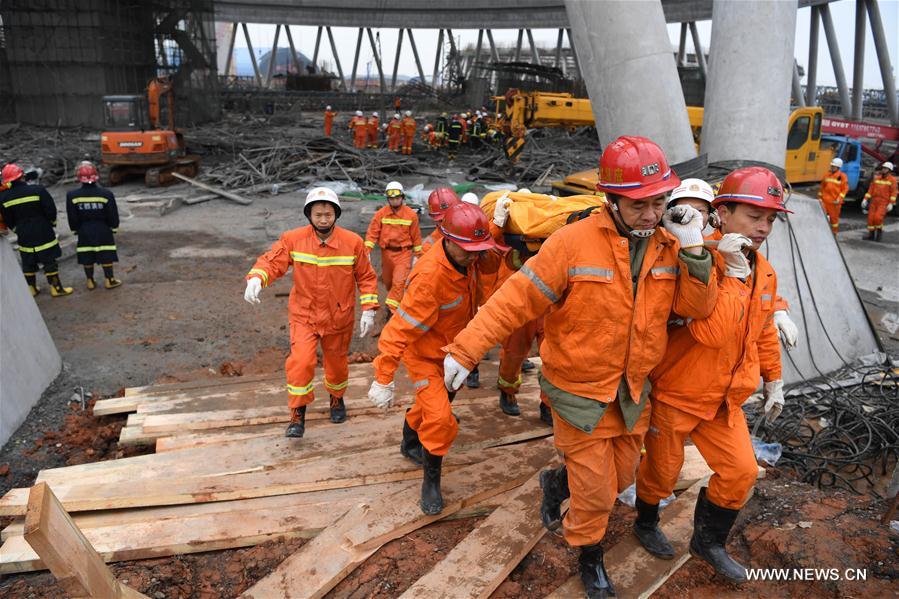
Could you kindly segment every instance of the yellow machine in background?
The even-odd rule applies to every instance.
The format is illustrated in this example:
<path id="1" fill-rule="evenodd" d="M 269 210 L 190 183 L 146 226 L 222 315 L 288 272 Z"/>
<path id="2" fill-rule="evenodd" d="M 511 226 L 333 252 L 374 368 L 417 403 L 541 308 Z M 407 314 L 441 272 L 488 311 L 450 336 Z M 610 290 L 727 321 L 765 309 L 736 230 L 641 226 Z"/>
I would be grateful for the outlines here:
<path id="1" fill-rule="evenodd" d="M 573 130 L 579 127 L 594 125 L 594 119 L 589 99 L 575 98 L 569 93 L 525 92 L 512 88 L 507 91 L 505 96 L 495 96 L 497 120 L 495 126 L 504 133 L 504 150 L 510 161 L 515 162 L 525 146 L 525 136 L 527 129 L 552 127 Z"/>

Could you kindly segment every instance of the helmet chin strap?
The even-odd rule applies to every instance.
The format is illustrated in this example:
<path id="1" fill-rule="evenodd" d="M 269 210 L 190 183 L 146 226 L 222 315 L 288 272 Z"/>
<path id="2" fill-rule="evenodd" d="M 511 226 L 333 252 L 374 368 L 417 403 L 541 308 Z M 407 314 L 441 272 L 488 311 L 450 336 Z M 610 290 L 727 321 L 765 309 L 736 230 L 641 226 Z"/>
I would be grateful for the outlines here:
<path id="1" fill-rule="evenodd" d="M 617 201 L 611 202 L 613 219 L 618 227 L 618 229 L 627 235 L 630 239 L 645 239 L 650 237 L 654 234 L 656 229 L 655 227 L 648 229 L 636 229 L 631 227 L 624 222 L 619 211 Z"/>

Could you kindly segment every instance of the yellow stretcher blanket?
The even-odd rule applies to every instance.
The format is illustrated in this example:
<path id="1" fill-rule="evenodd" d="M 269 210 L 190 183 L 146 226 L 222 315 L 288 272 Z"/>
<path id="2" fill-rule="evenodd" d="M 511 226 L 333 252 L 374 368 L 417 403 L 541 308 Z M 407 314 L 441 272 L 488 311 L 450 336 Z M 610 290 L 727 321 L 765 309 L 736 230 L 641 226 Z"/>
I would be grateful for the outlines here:
<path id="1" fill-rule="evenodd" d="M 560 197 L 542 194 L 500 191 L 488 193 L 481 201 L 481 207 L 491 220 L 496 203 L 499 198 L 506 195 L 513 200 L 508 219 L 504 228 L 504 232 L 534 239 L 545 239 L 559 228 L 566 224 L 571 215 L 590 208 L 605 205 L 605 198 L 600 195 L 579 195 Z"/>

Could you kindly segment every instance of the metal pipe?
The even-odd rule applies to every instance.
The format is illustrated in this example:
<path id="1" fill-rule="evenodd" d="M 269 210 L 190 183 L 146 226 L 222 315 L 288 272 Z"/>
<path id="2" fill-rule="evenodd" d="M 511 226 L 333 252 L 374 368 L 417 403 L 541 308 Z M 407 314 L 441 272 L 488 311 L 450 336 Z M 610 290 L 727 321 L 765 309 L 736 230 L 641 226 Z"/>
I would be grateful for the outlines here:
<path id="1" fill-rule="evenodd" d="M 439 31 L 436 51 L 435 58 L 432 80 L 432 87 L 436 89 L 437 85 L 437 79 L 442 51 L 444 31 L 441 28 Z"/>
<path id="2" fill-rule="evenodd" d="M 866 10 L 864 1 L 856 1 L 853 73 L 852 111 L 851 118 L 854 120 L 861 120 L 863 112 L 864 86 L 864 60 L 866 25 Z"/>
<path id="3" fill-rule="evenodd" d="M 277 56 L 278 45 L 281 25 L 277 23 L 275 32 L 273 46 L 270 54 L 268 67 L 266 76 L 265 85 L 266 88 L 270 88 L 271 80 Z"/>
<path id="4" fill-rule="evenodd" d="M 330 25 L 326 29 L 330 45 L 340 80 L 340 85 L 343 90 L 346 91 L 347 87 L 336 46 Z"/>
<path id="5" fill-rule="evenodd" d="M 298 75 L 302 75 L 301 71 L 301 67 L 298 59 L 297 54 L 292 36 L 289 25 L 285 24 L 284 26 L 286 35 L 288 40 L 291 57 L 291 61 L 295 68 L 295 70 Z"/>
<path id="6" fill-rule="evenodd" d="M 228 53 L 225 66 L 224 74 L 226 77 L 230 76 L 230 73 L 233 56 L 238 26 L 237 22 L 232 23 L 230 37 Z M 165 54 L 163 48 L 163 57 Z"/>
<path id="7" fill-rule="evenodd" d="M 538 51 L 532 34 L 532 31 L 529 27 L 526 31 L 529 44 L 531 52 L 532 63 L 539 65 L 541 63 Z"/>
<path id="8" fill-rule="evenodd" d="M 899 109 L 896 98 L 896 87 L 891 64 L 888 47 L 886 41 L 878 2 L 874 0 L 866 0 L 868 14 L 885 92 L 889 116 L 893 124 L 899 124 Z"/>
<path id="9" fill-rule="evenodd" d="M 840 98 L 841 105 L 844 117 L 849 117 L 851 113 L 851 107 L 848 87 L 844 71 L 837 38 L 828 5 L 823 3 L 819 8 L 831 59 L 833 70 L 835 77 Z"/>
<path id="10" fill-rule="evenodd" d="M 683 66 L 685 58 L 686 47 L 686 43 L 688 28 L 688 24 L 684 21 L 681 25 L 677 58 L 677 66 Z"/>
<path id="11" fill-rule="evenodd" d="M 806 106 L 804 95 L 802 94 L 800 78 L 797 62 L 794 57 L 792 71 L 792 96 L 795 101 L 797 106 L 804 107 Z"/>
<path id="12" fill-rule="evenodd" d="M 513 62 L 519 62 L 523 41 L 523 29 L 519 29 L 518 32 L 516 48 L 514 56 Z"/>
<path id="13" fill-rule="evenodd" d="M 409 40 L 413 53 L 421 84 L 426 86 L 426 81 L 416 45 L 414 40 L 413 33 L 411 29 L 407 29 L 408 36 Z"/>
<path id="14" fill-rule="evenodd" d="M 262 81 L 255 55 L 246 23 L 241 23 L 242 28 L 250 56 L 256 80 L 257 86 L 262 86 Z"/>
<path id="15" fill-rule="evenodd" d="M 359 27 L 358 30 L 357 42 L 355 50 L 354 58 L 351 75 L 350 89 L 351 93 L 356 91 L 356 79 L 358 63 L 361 49 L 364 28 Z"/>
<path id="16" fill-rule="evenodd" d="M 371 28 L 366 28 L 367 33 L 378 73 L 379 74 L 380 88 L 381 93 L 386 92 L 386 83 L 382 67 L 380 56 Z"/>
<path id="17" fill-rule="evenodd" d="M 809 38 L 809 48 L 807 74 L 806 105 L 813 106 L 817 106 L 817 86 L 816 82 L 819 39 L 819 34 L 820 12 L 817 6 L 811 6 Z"/>
<path id="18" fill-rule="evenodd" d="M 391 91 L 396 91 L 396 87 L 398 70 L 398 65 L 400 60 L 402 44 L 405 30 L 402 28 L 399 29 L 397 46 L 396 50 L 394 67 L 392 76 L 391 87 Z"/>
<path id="19" fill-rule="evenodd" d="M 313 72 L 318 72 L 318 60 L 323 28 L 321 25 L 317 29 L 316 41 L 312 60 Z"/>
<path id="20" fill-rule="evenodd" d="M 701 75 L 704 80 L 707 80 L 708 74 L 708 68 L 698 32 L 698 29 L 695 21 L 689 23 L 689 27 L 691 34 L 694 47 L 694 50 Z"/>
<path id="21" fill-rule="evenodd" d="M 560 68 L 561 60 L 562 49 L 563 35 L 564 34 L 563 29 L 560 28 L 558 31 L 556 48 L 555 51 L 554 63 L 554 67 L 558 69 Z"/>

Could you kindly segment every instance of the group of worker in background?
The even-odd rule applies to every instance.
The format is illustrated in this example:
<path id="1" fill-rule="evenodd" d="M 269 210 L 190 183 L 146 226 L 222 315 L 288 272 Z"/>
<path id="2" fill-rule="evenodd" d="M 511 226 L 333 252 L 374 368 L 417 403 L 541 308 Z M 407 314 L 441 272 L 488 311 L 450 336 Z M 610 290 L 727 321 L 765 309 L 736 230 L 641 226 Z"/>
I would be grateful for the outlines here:
<path id="1" fill-rule="evenodd" d="M 357 110 L 347 124 L 347 128 L 353 140 L 354 147 L 358 149 L 376 149 L 381 147 L 382 135 L 386 140 L 389 151 L 410 155 L 417 128 L 417 123 L 408 109 L 402 115 L 398 110 L 389 121 L 382 123 L 378 112 L 374 111 L 366 118 L 362 110 Z M 338 114 L 330 105 L 325 108 L 324 119 L 324 133 L 326 137 L 332 137 L 334 119 Z"/>
<path id="2" fill-rule="evenodd" d="M 867 232 L 866 240 L 881 241 L 885 216 L 894 209 L 897 195 L 897 181 L 893 173 L 894 165 L 887 160 L 876 168 L 868 189 L 861 204 L 862 213 L 867 214 Z M 839 230 L 840 213 L 849 189 L 848 176 L 841 171 L 843 160 L 835 157 L 831 162 L 829 171 L 822 180 L 819 187 L 818 196 L 834 234 Z"/>
<path id="3" fill-rule="evenodd" d="M 57 209 L 53 198 L 44 186 L 38 183 L 39 169 L 27 171 L 19 164 L 9 163 L 0 172 L 3 188 L 0 194 L 0 233 L 7 234 L 10 229 L 16 233 L 23 273 L 32 296 L 38 295 L 41 290 L 37 281 L 37 275 L 42 266 L 52 297 L 63 297 L 73 293 L 73 289 L 62 284 L 59 274 L 58 262 L 62 253 L 55 229 L 57 224 Z M 97 286 L 94 276 L 95 265 L 100 263 L 104 274 L 104 287 L 109 290 L 122 284 L 114 275 L 114 263 L 119 260 L 114 236 L 119 225 L 119 217 L 114 193 L 96 184 L 100 175 L 95 165 L 85 160 L 76 169 L 75 175 L 81 186 L 66 193 L 66 211 L 70 229 L 77 236 L 76 253 L 78 262 L 84 269 L 87 290 L 94 290 Z"/>

